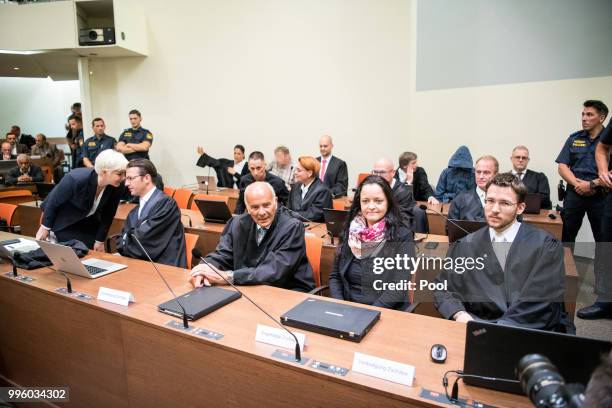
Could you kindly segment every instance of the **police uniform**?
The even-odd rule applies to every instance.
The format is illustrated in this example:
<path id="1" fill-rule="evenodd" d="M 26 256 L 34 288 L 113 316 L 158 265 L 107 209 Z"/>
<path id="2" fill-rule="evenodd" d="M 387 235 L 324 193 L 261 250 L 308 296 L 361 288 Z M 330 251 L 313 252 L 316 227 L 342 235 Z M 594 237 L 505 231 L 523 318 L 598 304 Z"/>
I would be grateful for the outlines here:
<path id="1" fill-rule="evenodd" d="M 113 149 L 116 143 L 116 139 L 105 134 L 100 138 L 96 137 L 98 136 L 93 136 L 87 139 L 83 144 L 82 150 L 83 152 L 83 158 L 88 158 L 94 165 L 95 160 L 99 153 L 105 150 L 109 149 Z"/>
<path id="2" fill-rule="evenodd" d="M 604 192 L 599 188 L 593 196 L 583 196 L 577 193 L 572 185 L 568 185 L 561 214 L 563 221 L 562 242 L 574 242 L 582 223 L 585 213 L 587 214 L 595 241 L 598 242 L 602 240 L 601 222 L 604 211 Z M 583 130 L 570 135 L 555 161 L 560 164 L 566 164 L 577 178 L 587 181 L 591 181 L 598 178 L 598 173 L 595 158 L 595 150 L 600 138 L 601 133 L 591 140 L 587 131 Z"/>
<path id="3" fill-rule="evenodd" d="M 141 127 L 137 129 L 129 128 L 124 130 L 121 134 L 118 141 L 126 144 L 130 143 L 137 144 L 147 141 L 152 145 L 153 141 L 153 134 L 148 130 Z M 143 151 L 141 152 L 137 152 L 125 154 L 126 159 L 129 160 L 141 158 L 145 159 L 149 159 L 148 151 Z"/>
<path id="4" fill-rule="evenodd" d="M 610 315 L 612 316 L 612 191 L 608 191 L 604 203 L 604 214 L 601 225 L 602 229 L 602 240 L 604 243 L 600 245 L 600 250 L 602 255 L 601 263 L 595 267 L 595 293 L 599 295 L 599 300 L 611 302 L 608 306 Z M 600 134 L 601 138 L 600 142 L 608 145 L 612 145 L 612 126 L 609 124 L 607 128 Z M 608 170 L 612 172 L 612 156 L 609 160 L 609 165 Z"/>

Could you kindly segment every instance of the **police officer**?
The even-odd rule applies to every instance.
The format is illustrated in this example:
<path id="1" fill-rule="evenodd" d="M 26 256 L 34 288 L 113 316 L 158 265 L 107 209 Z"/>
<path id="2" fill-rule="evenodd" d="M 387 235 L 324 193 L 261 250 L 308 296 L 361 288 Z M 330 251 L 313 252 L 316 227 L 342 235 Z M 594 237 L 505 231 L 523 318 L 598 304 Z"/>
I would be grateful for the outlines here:
<path id="1" fill-rule="evenodd" d="M 141 113 L 135 109 L 129 112 L 129 119 L 132 127 L 124 130 L 121 134 L 118 142 L 116 146 L 116 150 L 124 154 L 127 160 L 139 158 L 149 159 L 149 155 L 148 153 L 153 141 L 153 136 L 150 131 L 141 127 Z"/>
<path id="2" fill-rule="evenodd" d="M 73 114 L 68 119 L 70 129 L 66 137 L 71 150 L 72 160 L 71 168 L 82 167 L 82 162 L 83 154 L 82 149 L 84 142 L 84 136 L 83 131 L 82 120 L 80 116 Z"/>
<path id="3" fill-rule="evenodd" d="M 105 134 L 105 121 L 101 118 L 95 118 L 92 122 L 92 128 L 95 135 L 84 141 L 82 149 L 83 153 L 83 164 L 87 167 L 94 167 L 95 160 L 99 153 L 105 150 L 114 148 L 116 141 L 114 138 Z"/>
<path id="4" fill-rule="evenodd" d="M 570 135 L 556 160 L 560 176 L 567 182 L 568 186 L 561 215 L 563 220 L 563 228 L 562 239 L 564 243 L 574 243 L 585 214 L 588 216 L 595 242 L 601 242 L 601 220 L 604 209 L 604 196 L 595 161 L 595 150 L 600 138 L 600 135 L 604 128 L 603 123 L 608 113 L 608 108 L 603 102 L 595 100 L 588 100 L 583 103 L 582 120 L 583 130 Z"/>

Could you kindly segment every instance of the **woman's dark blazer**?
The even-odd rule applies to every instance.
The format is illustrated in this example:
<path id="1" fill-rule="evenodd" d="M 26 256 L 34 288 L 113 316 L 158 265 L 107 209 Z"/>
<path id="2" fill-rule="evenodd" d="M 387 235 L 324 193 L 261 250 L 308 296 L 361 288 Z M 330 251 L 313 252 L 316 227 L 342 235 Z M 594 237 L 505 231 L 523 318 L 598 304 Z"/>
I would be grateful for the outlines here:
<path id="1" fill-rule="evenodd" d="M 289 197 L 288 204 L 288 208 L 298 213 L 303 217 L 314 222 L 324 222 L 323 208 L 333 208 L 330 190 L 325 183 L 321 182 L 319 178 L 315 178 L 309 188 L 303 200 L 301 196 L 301 183 L 295 183 L 292 187 Z"/>
<path id="2" fill-rule="evenodd" d="M 92 208 L 98 183 L 98 175 L 93 168 L 77 168 L 64 176 L 58 185 L 54 188 L 41 205 L 44 214 L 42 224 L 56 233 L 72 229 L 76 224 L 85 219 Z M 108 185 L 104 191 L 96 211 L 91 217 L 95 218 L 97 229 L 90 231 L 82 231 L 88 235 L 95 236 L 95 241 L 104 242 L 118 207 L 123 189 L 123 184 L 119 188 Z"/>
<path id="3" fill-rule="evenodd" d="M 329 285 L 330 293 L 333 298 L 347 300 L 354 298 L 351 291 L 360 290 L 365 294 L 365 304 L 394 309 L 405 310 L 410 304 L 408 291 L 376 291 L 371 288 L 363 292 L 363 287 L 351 288 L 347 279 L 346 275 L 350 268 L 352 261 L 356 259 L 349 246 L 343 244 L 337 253 L 329 279 Z M 376 258 L 386 257 L 395 258 L 397 253 L 415 257 L 415 251 L 412 231 L 402 225 L 397 231 L 395 240 L 385 243 L 381 251 L 377 254 Z M 387 270 L 379 275 L 372 273 L 371 260 L 365 262 L 362 258 L 362 268 L 368 275 L 361 281 L 366 285 L 371 286 L 374 280 L 381 280 L 385 282 L 398 282 L 402 280 L 411 280 L 411 270 L 399 269 Z"/>

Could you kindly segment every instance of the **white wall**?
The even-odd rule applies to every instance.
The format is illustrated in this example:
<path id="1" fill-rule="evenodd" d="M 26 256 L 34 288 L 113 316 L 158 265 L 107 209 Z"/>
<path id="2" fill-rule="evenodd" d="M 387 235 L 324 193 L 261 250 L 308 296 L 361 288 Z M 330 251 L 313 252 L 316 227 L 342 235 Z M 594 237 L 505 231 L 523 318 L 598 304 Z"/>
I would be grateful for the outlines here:
<path id="1" fill-rule="evenodd" d="M 143 113 L 143 126 L 152 131 L 155 137 L 151 155 L 169 185 L 175 186 L 193 182 L 195 173 L 206 174 L 195 166 L 197 145 L 203 145 L 212 156 L 230 156 L 234 144 L 243 143 L 248 151 L 261 150 L 270 158 L 275 145 L 286 144 L 294 156 L 318 154 L 318 137 L 326 132 L 333 136 L 338 156 L 348 161 L 351 184 L 359 171 L 367 171 L 376 157 L 397 152 L 407 143 L 408 127 L 410 0 L 274 0 L 184 1 L 175 7 L 162 0 L 142 0 L 140 4 L 148 18 L 150 57 L 140 59 L 94 60 L 90 65 L 93 114 L 105 117 L 110 134 L 115 136 L 128 125 L 127 112 L 136 107 Z"/>
<path id="2" fill-rule="evenodd" d="M 69 114 L 71 105 L 80 100 L 79 81 L 53 81 L 48 78 L 14 78 L 0 77 L 0 97 L 2 108 L 0 112 L 0 130 L 2 139 L 12 125 L 19 125 L 25 134 L 43 133 L 49 137 L 63 137 L 66 133 L 64 125 Z"/>

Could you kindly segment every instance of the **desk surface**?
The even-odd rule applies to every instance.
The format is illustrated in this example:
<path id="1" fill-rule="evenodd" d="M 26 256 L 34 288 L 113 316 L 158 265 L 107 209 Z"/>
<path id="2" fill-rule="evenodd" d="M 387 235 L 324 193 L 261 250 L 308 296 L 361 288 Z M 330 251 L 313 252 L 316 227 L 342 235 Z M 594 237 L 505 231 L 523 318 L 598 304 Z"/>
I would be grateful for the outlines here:
<path id="1" fill-rule="evenodd" d="M 276 347 L 254 342 L 257 324 L 274 325 L 243 297 L 196 322 L 194 326 L 223 333 L 225 337 L 217 342 L 165 327 L 171 317 L 157 312 L 156 305 L 171 298 L 168 291 L 146 262 L 96 253 L 95 257 L 126 263 L 130 268 L 95 280 L 71 276 L 73 289 L 95 296 L 100 286 L 130 291 L 137 301 L 127 308 L 96 300 L 82 301 L 55 293 L 55 289 L 66 284 L 62 276 L 48 268 L 22 272 L 38 279 L 28 285 L 1 275 L 0 317 L 11 336 L 0 336 L 0 350 L 3 356 L 2 375 L 18 384 L 67 385 L 71 387 L 71 401 L 78 406 L 200 406 L 205 401 L 214 406 L 323 406 L 440 406 L 419 397 L 421 388 L 442 392 L 441 377 L 446 370 L 463 368 L 465 325 L 450 321 L 371 307 L 381 311 L 381 319 L 361 343 L 354 343 L 300 330 L 309 340 L 303 356 L 351 369 L 354 352 L 360 352 L 416 366 L 416 380 L 411 388 L 349 371 L 346 377 L 330 375 L 309 367 L 286 362 L 270 357 Z M 245 292 L 276 318 L 309 295 L 265 286 L 243 287 Z M 499 406 L 530 406 L 526 398 L 469 386 L 461 386 L 460 395 Z M 177 294 L 190 291 L 186 271 L 168 266 L 158 265 Z M 450 352 L 447 362 L 441 365 L 432 363 L 428 357 L 431 344 L 443 342 Z M 57 365 L 63 358 L 72 362 L 59 370 Z M 9 271 L 8 265 L 2 265 L 3 271 Z"/>

